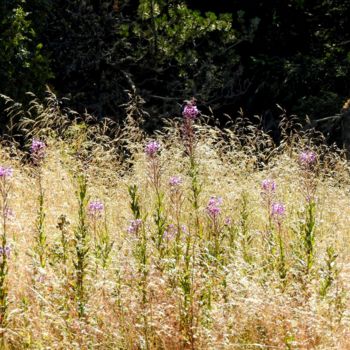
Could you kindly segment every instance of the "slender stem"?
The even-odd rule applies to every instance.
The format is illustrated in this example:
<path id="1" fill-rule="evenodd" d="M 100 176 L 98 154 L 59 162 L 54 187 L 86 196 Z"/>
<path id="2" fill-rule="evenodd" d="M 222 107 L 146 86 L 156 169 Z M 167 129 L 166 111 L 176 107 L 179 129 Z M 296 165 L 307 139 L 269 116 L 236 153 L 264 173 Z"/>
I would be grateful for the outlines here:
<path id="1" fill-rule="evenodd" d="M 8 263 L 7 260 L 8 259 L 6 250 L 7 248 L 7 227 L 8 205 L 8 197 L 10 189 L 8 182 L 7 184 L 6 176 L 1 177 L 1 185 L 0 192 L 1 190 L 2 226 L 1 243 L 0 266 L 0 328 L 5 328 L 7 321 L 7 306 L 8 308 L 7 297 L 8 294 L 7 285 Z M 5 346 L 5 338 L 3 335 L 0 345 Z"/>

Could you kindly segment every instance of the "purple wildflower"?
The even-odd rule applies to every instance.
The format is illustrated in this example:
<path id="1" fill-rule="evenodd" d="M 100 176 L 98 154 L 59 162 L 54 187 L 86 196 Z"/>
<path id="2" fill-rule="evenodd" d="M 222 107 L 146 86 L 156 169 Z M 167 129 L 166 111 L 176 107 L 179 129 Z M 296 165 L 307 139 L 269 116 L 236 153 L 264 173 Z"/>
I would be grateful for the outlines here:
<path id="1" fill-rule="evenodd" d="M 263 180 L 261 185 L 262 189 L 263 190 L 265 194 L 270 193 L 274 193 L 276 189 L 276 185 L 275 181 L 274 181 L 270 179 L 266 179 L 264 180 Z"/>
<path id="2" fill-rule="evenodd" d="M 37 139 L 33 139 L 32 142 L 30 149 L 31 154 L 35 162 L 36 161 L 40 161 L 44 159 L 45 155 L 46 148 L 46 144 L 42 141 Z"/>
<path id="3" fill-rule="evenodd" d="M 301 165 L 305 167 L 309 167 L 313 165 L 316 161 L 317 157 L 315 152 L 311 151 L 303 151 L 299 156 L 299 161 Z"/>
<path id="4" fill-rule="evenodd" d="M 13 169 L 8 167 L 4 167 L 0 166 L 0 178 L 4 178 L 11 177 L 13 174 Z"/>
<path id="5" fill-rule="evenodd" d="M 216 197 L 212 196 L 209 201 L 207 205 L 206 210 L 209 216 L 214 219 L 220 214 L 221 209 L 220 207 L 223 201 L 221 197 Z"/>
<path id="6" fill-rule="evenodd" d="M 0 257 L 4 256 L 5 255 L 8 260 L 10 258 L 11 250 L 10 246 L 8 245 L 6 245 L 5 248 L 1 247 L 0 248 Z"/>
<path id="7" fill-rule="evenodd" d="M 230 217 L 226 217 L 224 223 L 226 226 L 230 226 L 232 223 L 232 219 Z"/>
<path id="8" fill-rule="evenodd" d="M 11 208 L 7 207 L 4 211 L 4 215 L 7 219 L 11 219 L 14 218 L 15 215 L 14 214 L 13 210 Z"/>
<path id="9" fill-rule="evenodd" d="M 33 138 L 31 147 L 30 149 L 32 154 L 36 154 L 43 153 L 43 152 L 46 148 L 46 146 L 44 142 L 40 140 L 34 139 Z"/>
<path id="10" fill-rule="evenodd" d="M 6 245 L 8 246 L 5 246 L 5 254 L 7 258 L 10 258 L 11 250 L 10 246 Z"/>
<path id="11" fill-rule="evenodd" d="M 97 200 L 93 201 L 91 201 L 88 206 L 88 211 L 90 216 L 91 215 L 93 217 L 99 217 L 101 216 L 104 209 L 104 205 L 101 201 Z"/>
<path id="12" fill-rule="evenodd" d="M 199 111 L 196 106 L 194 101 L 191 101 L 187 103 L 187 104 L 184 108 L 182 114 L 185 119 L 189 119 L 192 120 L 196 119 L 196 118 L 199 113 Z"/>
<path id="13" fill-rule="evenodd" d="M 153 157 L 157 154 L 160 149 L 160 144 L 156 141 L 151 141 L 146 145 L 145 150 L 146 155 L 152 158 Z"/>
<path id="14" fill-rule="evenodd" d="M 172 187 L 177 187 L 181 185 L 183 181 L 181 177 L 175 176 L 174 176 L 169 179 L 169 185 Z"/>
<path id="15" fill-rule="evenodd" d="M 176 228 L 174 224 L 169 224 L 167 228 L 164 232 L 164 238 L 169 239 L 169 240 L 175 237 L 176 232 Z"/>
<path id="16" fill-rule="evenodd" d="M 133 234 L 137 233 L 142 224 L 142 220 L 140 219 L 134 219 L 136 220 L 131 220 L 130 223 L 129 228 L 128 226 L 127 231 L 129 234 Z"/>
<path id="17" fill-rule="evenodd" d="M 273 203 L 271 209 L 271 214 L 274 218 L 278 219 L 282 218 L 285 214 L 285 206 L 281 203 L 275 202 L 277 203 Z"/>

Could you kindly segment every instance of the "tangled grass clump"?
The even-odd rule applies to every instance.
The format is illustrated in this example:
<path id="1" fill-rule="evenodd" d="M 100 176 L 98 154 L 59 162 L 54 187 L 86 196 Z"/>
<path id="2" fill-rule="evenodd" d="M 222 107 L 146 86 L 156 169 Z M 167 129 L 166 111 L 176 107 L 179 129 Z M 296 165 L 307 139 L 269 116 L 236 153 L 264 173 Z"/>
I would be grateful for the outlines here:
<path id="1" fill-rule="evenodd" d="M 0 264 L 0 317 L 1 349 L 179 349 L 350 349 L 349 256 L 350 238 L 349 167 L 341 152 L 331 150 L 321 142 L 282 124 L 284 138 L 278 148 L 268 135 L 242 118 L 235 126 L 222 130 L 208 126 L 200 116 L 193 100 L 184 110 L 183 119 L 169 122 L 169 126 L 148 141 L 132 119 L 112 137 L 108 132 L 92 136 L 79 118 L 57 132 L 47 124 L 32 124 L 28 118 L 24 126 L 32 125 L 28 148 L 23 150 L 7 142 L 1 149 L 0 190 L 1 197 Z M 41 107 L 41 111 L 53 123 L 58 111 Z M 40 158 L 28 157 L 30 145 L 40 148 Z M 242 135 L 238 125 L 248 131 Z"/>

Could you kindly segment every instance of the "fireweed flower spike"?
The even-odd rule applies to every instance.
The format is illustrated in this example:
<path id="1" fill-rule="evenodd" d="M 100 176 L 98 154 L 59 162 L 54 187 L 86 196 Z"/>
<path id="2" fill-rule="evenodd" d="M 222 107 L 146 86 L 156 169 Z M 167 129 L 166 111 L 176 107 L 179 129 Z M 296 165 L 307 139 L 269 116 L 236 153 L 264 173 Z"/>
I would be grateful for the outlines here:
<path id="1" fill-rule="evenodd" d="M 13 173 L 13 169 L 11 168 L 4 167 L 0 166 L 0 178 L 5 178 L 12 177 Z"/>
<path id="2" fill-rule="evenodd" d="M 130 234 L 136 234 L 140 228 L 142 224 L 142 220 L 140 219 L 134 219 L 136 220 L 131 220 L 130 223 L 129 227 L 127 228 L 127 232 Z"/>
<path id="3" fill-rule="evenodd" d="M 185 119 L 195 120 L 199 113 L 199 112 L 194 100 L 192 100 L 188 102 L 187 103 L 183 110 L 182 114 Z"/>
<path id="4" fill-rule="evenodd" d="M 268 212 L 269 212 L 269 220 L 271 226 L 271 217 L 272 215 L 271 210 L 271 206 L 274 200 L 276 189 L 276 184 L 274 180 L 270 179 L 266 179 L 262 181 L 261 186 L 261 196 L 263 200 Z"/>
<path id="5" fill-rule="evenodd" d="M 226 226 L 230 226 L 232 223 L 232 219 L 230 217 L 226 217 L 224 221 L 224 223 Z"/>
<path id="6" fill-rule="evenodd" d="M 278 202 L 274 203 L 273 202 L 271 209 L 271 213 L 272 217 L 276 219 L 277 221 L 281 221 L 283 218 L 285 214 L 285 206 L 281 203 L 276 203 Z"/>
<path id="7" fill-rule="evenodd" d="M 88 209 L 89 215 L 96 218 L 101 217 L 102 213 L 104 209 L 104 205 L 101 201 L 97 200 L 93 201 L 91 201 L 88 206 Z"/>
<path id="8" fill-rule="evenodd" d="M 212 196 L 209 200 L 206 209 L 208 216 L 210 220 L 210 226 L 208 232 L 208 239 L 210 243 L 210 251 L 213 256 L 218 257 L 220 250 L 220 235 L 221 231 L 220 218 L 219 218 L 221 211 L 221 206 L 223 201 L 221 197 Z"/>
<path id="9" fill-rule="evenodd" d="M 207 205 L 206 210 L 210 218 L 215 219 L 218 217 L 221 211 L 221 209 L 220 207 L 223 201 L 221 197 L 216 197 L 212 196 L 209 201 Z"/>
<path id="10" fill-rule="evenodd" d="M 264 194 L 270 194 L 275 192 L 276 188 L 276 184 L 273 180 L 269 179 L 266 179 L 262 181 L 261 187 Z"/>
<path id="11" fill-rule="evenodd" d="M 146 145 L 145 150 L 145 152 L 148 157 L 153 158 L 154 158 L 159 151 L 160 149 L 160 144 L 156 141 L 151 141 Z"/>
<path id="12" fill-rule="evenodd" d="M 317 155 L 315 152 L 308 150 L 309 151 L 304 151 L 300 153 L 299 158 L 299 164 L 302 172 L 303 184 L 303 188 L 306 200 L 309 203 L 315 201 L 315 197 L 317 184 L 317 180 L 315 174 L 317 159 Z"/>
<path id="13" fill-rule="evenodd" d="M 190 157 L 193 157 L 194 155 L 195 138 L 193 124 L 199 113 L 198 109 L 197 108 L 195 99 L 190 100 L 192 101 L 187 101 L 187 103 L 182 112 L 183 118 L 183 125 L 182 129 L 183 137 L 184 144 L 187 152 Z"/>
<path id="14" fill-rule="evenodd" d="M 317 159 L 316 153 L 312 151 L 304 151 L 300 153 L 299 158 L 299 163 L 304 167 L 308 168 L 315 164 Z"/>
<path id="15" fill-rule="evenodd" d="M 10 257 L 11 251 L 11 247 L 8 245 L 6 245 L 4 249 L 0 246 L 0 258 L 1 260 L 3 256 L 6 256 L 7 259 L 11 258 Z"/>
<path id="16" fill-rule="evenodd" d="M 148 173 L 151 184 L 153 185 L 155 189 L 157 194 L 159 194 L 160 188 L 160 184 L 161 168 L 160 161 L 158 155 L 160 151 L 161 147 L 160 143 L 154 140 L 153 140 L 149 142 L 148 143 L 145 148 L 145 153 L 147 157 L 148 167 Z"/>
<path id="17" fill-rule="evenodd" d="M 46 152 L 46 146 L 44 142 L 40 140 L 36 139 L 33 139 L 32 142 L 30 149 L 31 155 L 34 161 L 35 162 L 39 162 L 43 160 L 45 156 Z"/>
<path id="18" fill-rule="evenodd" d="M 6 208 L 4 211 L 4 217 L 5 215 L 7 219 L 12 219 L 16 216 L 15 215 L 12 209 L 10 208 Z"/>
<path id="19" fill-rule="evenodd" d="M 169 224 L 167 228 L 164 232 L 164 238 L 168 239 L 169 240 L 173 239 L 175 237 L 176 233 L 176 228 L 174 224 Z"/>
<path id="20" fill-rule="evenodd" d="M 183 182 L 181 177 L 175 176 L 174 176 L 169 179 L 169 183 L 170 187 L 174 188 L 179 187 L 182 183 Z"/>
<path id="21" fill-rule="evenodd" d="M 5 254 L 8 260 L 10 257 L 11 252 L 11 248 L 8 244 L 7 246 L 5 246 L 4 254 Z"/>

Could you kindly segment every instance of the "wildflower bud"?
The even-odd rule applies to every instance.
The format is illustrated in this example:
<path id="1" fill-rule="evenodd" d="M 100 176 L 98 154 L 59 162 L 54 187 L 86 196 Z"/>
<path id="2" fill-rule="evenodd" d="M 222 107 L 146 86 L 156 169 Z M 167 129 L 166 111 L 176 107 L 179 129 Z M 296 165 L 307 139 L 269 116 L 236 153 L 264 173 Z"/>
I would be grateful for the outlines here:
<path id="1" fill-rule="evenodd" d="M 173 188 L 179 187 L 182 183 L 183 182 L 181 177 L 175 176 L 174 176 L 169 179 L 169 185 Z"/>
<path id="2" fill-rule="evenodd" d="M 167 228 L 164 232 L 164 238 L 169 239 L 167 240 L 171 240 L 175 236 L 176 232 L 176 228 L 174 224 L 169 224 Z"/>
<path id="3" fill-rule="evenodd" d="M 95 200 L 97 201 L 91 201 L 88 206 L 88 209 L 89 215 L 96 218 L 101 217 L 102 213 L 104 209 L 104 205 L 101 201 Z"/>
<path id="4" fill-rule="evenodd" d="M 220 214 L 221 210 L 221 208 L 220 207 L 223 201 L 221 197 L 213 197 L 215 196 L 211 197 L 207 205 L 206 210 L 209 216 L 213 219 L 214 219 Z"/>
<path id="5" fill-rule="evenodd" d="M 184 108 L 182 114 L 185 119 L 189 119 L 192 120 L 196 119 L 196 118 L 199 113 L 199 112 L 196 105 L 194 101 L 191 101 L 187 103 L 187 104 Z"/>
<path id="6" fill-rule="evenodd" d="M 32 158 L 35 163 L 39 163 L 41 161 L 45 158 L 46 150 L 46 146 L 44 142 L 36 139 L 33 139 L 32 142 L 32 146 L 31 144 L 30 150 Z"/>
<path id="7" fill-rule="evenodd" d="M 273 202 L 271 209 L 271 214 L 275 219 L 280 220 L 285 214 L 285 206 L 281 203 L 276 203 L 278 202 L 274 203 Z"/>
<path id="8" fill-rule="evenodd" d="M 153 157 L 157 154 L 160 149 L 160 144 L 156 141 L 151 141 L 146 145 L 145 150 L 146 155 L 152 158 Z"/>
<path id="9" fill-rule="evenodd" d="M 226 226 L 230 226 L 232 223 L 232 219 L 230 217 L 226 217 L 224 223 Z"/>
<path id="10" fill-rule="evenodd" d="M 11 247 L 8 245 L 7 245 L 3 248 L 4 247 L 0 247 L 0 257 L 1 259 L 5 255 L 8 260 L 10 257 L 11 251 Z"/>
<path id="11" fill-rule="evenodd" d="M 261 185 L 262 189 L 263 190 L 265 194 L 272 193 L 274 193 L 276 189 L 276 184 L 273 180 L 269 179 L 264 179 L 266 180 L 263 180 Z"/>
<path id="12" fill-rule="evenodd" d="M 142 220 L 141 219 L 137 219 L 135 220 L 131 220 L 130 223 L 129 228 L 128 226 L 127 232 L 130 234 L 136 234 L 140 228 L 142 224 Z"/>
<path id="13" fill-rule="evenodd" d="M 11 247 L 7 245 L 6 247 L 5 245 L 5 249 L 4 253 L 6 256 L 8 260 L 10 257 L 11 251 Z"/>
<path id="14" fill-rule="evenodd" d="M 306 168 L 308 168 L 315 164 L 317 159 L 316 153 L 312 151 L 303 151 L 299 156 L 299 161 L 300 165 Z"/>
<path id="15" fill-rule="evenodd" d="M 4 212 L 4 216 L 8 219 L 10 219 L 14 218 L 15 215 L 14 214 L 13 210 L 11 208 L 7 207 Z"/>
<path id="16" fill-rule="evenodd" d="M 0 178 L 5 178 L 12 177 L 13 173 L 13 169 L 12 168 L 4 167 L 0 166 Z"/>

